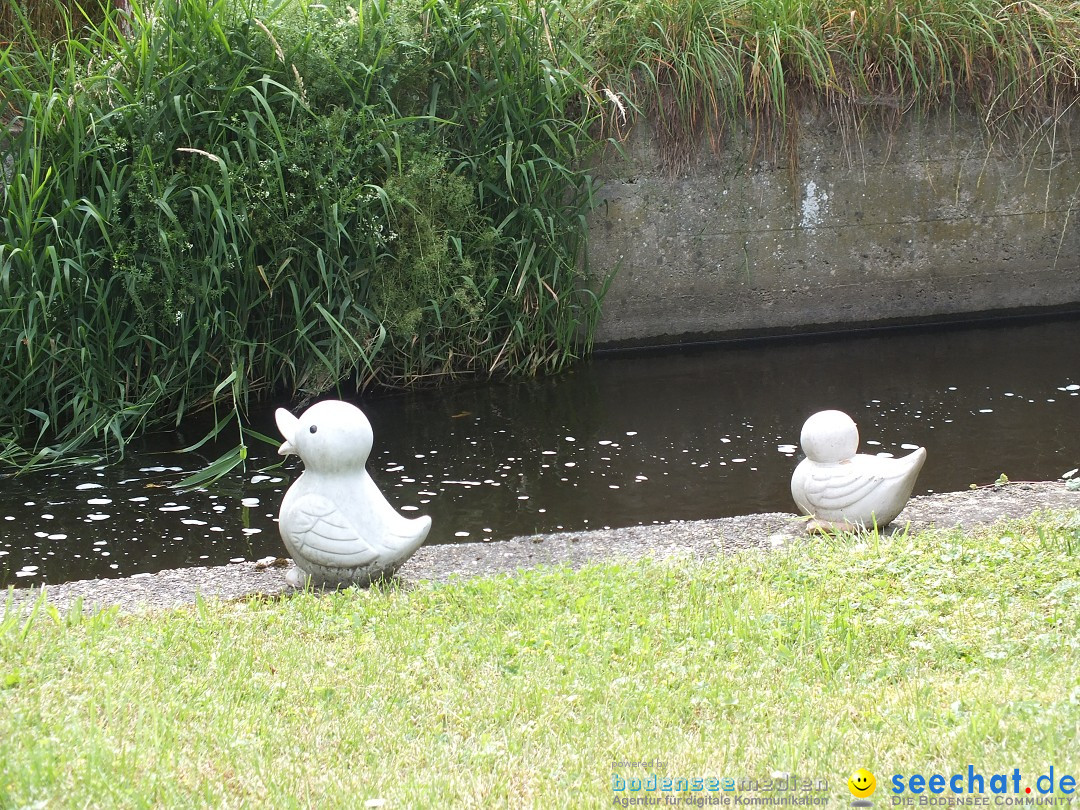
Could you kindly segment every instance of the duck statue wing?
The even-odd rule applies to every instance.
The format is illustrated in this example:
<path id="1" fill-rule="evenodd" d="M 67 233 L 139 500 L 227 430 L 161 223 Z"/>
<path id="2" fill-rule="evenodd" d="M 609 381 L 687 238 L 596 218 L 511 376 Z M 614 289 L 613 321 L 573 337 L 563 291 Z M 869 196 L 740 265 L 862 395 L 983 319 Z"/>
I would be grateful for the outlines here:
<path id="1" fill-rule="evenodd" d="M 818 510 L 839 510 L 853 505 L 883 488 L 887 489 L 903 484 L 905 478 L 910 477 L 913 471 L 910 464 L 899 463 L 903 460 L 859 456 L 842 465 L 816 468 L 807 478 L 805 485 L 806 499 Z"/>
<path id="2" fill-rule="evenodd" d="M 377 558 L 377 552 L 329 498 L 315 494 L 307 494 L 292 503 L 287 514 L 281 516 L 282 524 L 299 553 L 315 564 L 335 568 L 354 568 L 368 564 Z"/>

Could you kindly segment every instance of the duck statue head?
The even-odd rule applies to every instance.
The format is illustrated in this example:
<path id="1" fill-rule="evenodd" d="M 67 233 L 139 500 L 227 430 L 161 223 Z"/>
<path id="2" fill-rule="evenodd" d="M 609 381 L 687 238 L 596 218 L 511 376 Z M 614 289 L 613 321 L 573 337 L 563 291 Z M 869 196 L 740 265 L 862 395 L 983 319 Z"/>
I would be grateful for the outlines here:
<path id="1" fill-rule="evenodd" d="M 281 455 L 298 454 L 306 469 L 285 493 L 279 512 L 279 532 L 297 567 L 288 576 L 291 585 L 337 586 L 364 585 L 392 575 L 422 544 L 431 528 L 431 517 L 403 518 L 386 500 L 365 468 L 374 441 L 370 423 L 359 408 L 341 400 L 327 400 L 308 407 L 298 418 L 285 409 L 277 409 L 275 416 L 278 428 L 285 440 L 278 450 Z"/>

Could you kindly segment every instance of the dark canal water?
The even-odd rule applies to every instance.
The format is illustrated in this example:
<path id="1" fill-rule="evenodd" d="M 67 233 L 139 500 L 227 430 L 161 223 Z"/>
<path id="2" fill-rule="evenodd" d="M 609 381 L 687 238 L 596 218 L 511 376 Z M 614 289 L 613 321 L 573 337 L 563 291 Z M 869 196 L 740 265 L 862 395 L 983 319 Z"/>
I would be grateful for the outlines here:
<path id="1" fill-rule="evenodd" d="M 663 353 L 602 356 L 556 378 L 358 400 L 372 422 L 376 443 L 368 467 L 392 503 L 407 515 L 430 514 L 435 522 L 428 543 L 499 540 L 525 533 L 612 527 L 792 509 L 789 479 L 800 457 L 797 442 L 804 418 L 825 407 L 846 410 L 860 426 L 862 452 L 901 454 L 921 444 L 929 453 L 915 493 L 957 490 L 1007 474 L 1011 480 L 1052 480 L 1080 465 L 1080 318 L 930 331 L 878 332 L 845 337 L 705 347 Z M 282 493 L 301 471 L 295 456 L 282 464 L 269 446 L 256 446 L 247 470 L 211 491 L 180 493 L 168 487 L 212 458 L 161 452 L 198 436 L 162 436 L 124 464 L 20 476 L 0 481 L 0 585 L 30 585 L 93 577 L 123 576 L 181 566 L 218 564 L 285 554 L 274 521 Z M 276 436 L 270 409 L 257 420 L 263 432 Z"/>

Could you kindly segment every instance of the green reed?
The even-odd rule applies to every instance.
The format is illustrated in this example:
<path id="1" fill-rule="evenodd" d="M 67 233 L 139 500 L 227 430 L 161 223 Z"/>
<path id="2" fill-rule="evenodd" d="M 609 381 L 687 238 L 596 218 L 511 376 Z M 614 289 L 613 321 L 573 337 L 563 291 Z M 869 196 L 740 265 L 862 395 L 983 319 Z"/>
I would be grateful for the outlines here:
<path id="1" fill-rule="evenodd" d="M 126 0 L 57 0 L 53 2 L 42 2 L 38 0 L 6 0 L 0 6 L 0 46 L 16 43 L 32 46 L 36 42 L 53 42 L 68 38 L 73 28 L 77 29 L 88 23 L 100 23 L 107 13 L 109 6 L 123 5 Z"/>
<path id="2" fill-rule="evenodd" d="M 586 351 L 599 306 L 584 271 L 584 216 L 591 204 L 589 177 L 580 169 L 590 120 L 570 104 L 587 92 L 578 61 L 549 17 L 524 2 L 482 7 L 441 3 L 280 4 L 171 0 L 107 13 L 54 45 L 24 27 L 29 47 L 7 47 L 0 63 L 18 123 L 3 140 L 10 180 L 3 189 L 0 256 L 2 371 L 0 459 L 17 467 L 64 460 L 85 448 L 121 451 L 139 431 L 174 425 L 190 412 L 213 406 L 218 426 L 240 430 L 238 450 L 226 455 L 218 470 L 244 459 L 244 411 L 259 398 L 297 399 L 344 386 L 411 385 L 467 374 L 534 373 L 555 370 Z"/>

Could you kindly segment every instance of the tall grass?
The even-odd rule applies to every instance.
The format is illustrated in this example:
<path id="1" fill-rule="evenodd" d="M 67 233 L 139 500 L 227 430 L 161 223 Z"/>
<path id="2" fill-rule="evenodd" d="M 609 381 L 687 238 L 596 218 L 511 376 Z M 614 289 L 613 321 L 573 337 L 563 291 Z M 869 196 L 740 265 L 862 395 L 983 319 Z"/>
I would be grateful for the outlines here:
<path id="1" fill-rule="evenodd" d="M 996 0 L 858 0 L 848 3 L 817 0 L 598 0 L 594 11 L 595 49 L 602 74 L 653 121 L 672 163 L 684 159 L 703 133 L 719 141 L 730 126 L 747 122 L 763 133 L 783 134 L 805 103 L 823 106 L 844 120 L 889 119 L 941 105 L 974 109 L 993 132 L 1018 121 L 1040 121 L 1057 115 L 1075 102 L 1080 84 L 1080 8 L 1075 3 Z"/>
<path id="2" fill-rule="evenodd" d="M 38 0 L 6 0 L 0 7 L 0 45 L 4 46 L 17 43 L 23 46 L 32 45 L 36 42 L 55 42 L 69 37 L 84 25 L 91 22 L 98 23 L 104 18 L 109 7 L 126 7 L 126 0 L 60 0 L 45 2 Z"/>
<path id="3" fill-rule="evenodd" d="M 364 5 L 177 0 L 137 2 L 53 44 L 25 25 L 26 46 L 6 48 L 0 67 L 19 124 L 7 136 L 8 179 L 0 197 L 0 284 L 5 298 L 0 310 L 0 459 L 18 467 L 65 458 L 87 446 L 121 450 L 141 430 L 178 423 L 193 408 L 219 408 L 218 430 L 261 396 L 312 396 L 339 385 L 409 384 L 466 373 L 532 373 L 557 369 L 585 350 L 598 309 L 583 275 L 584 215 L 591 203 L 578 145 L 590 122 L 569 104 L 583 93 L 580 62 L 551 37 L 557 6 L 541 12 L 525 1 L 482 6 L 438 2 Z M 228 463 L 243 459 L 243 435 Z"/>

